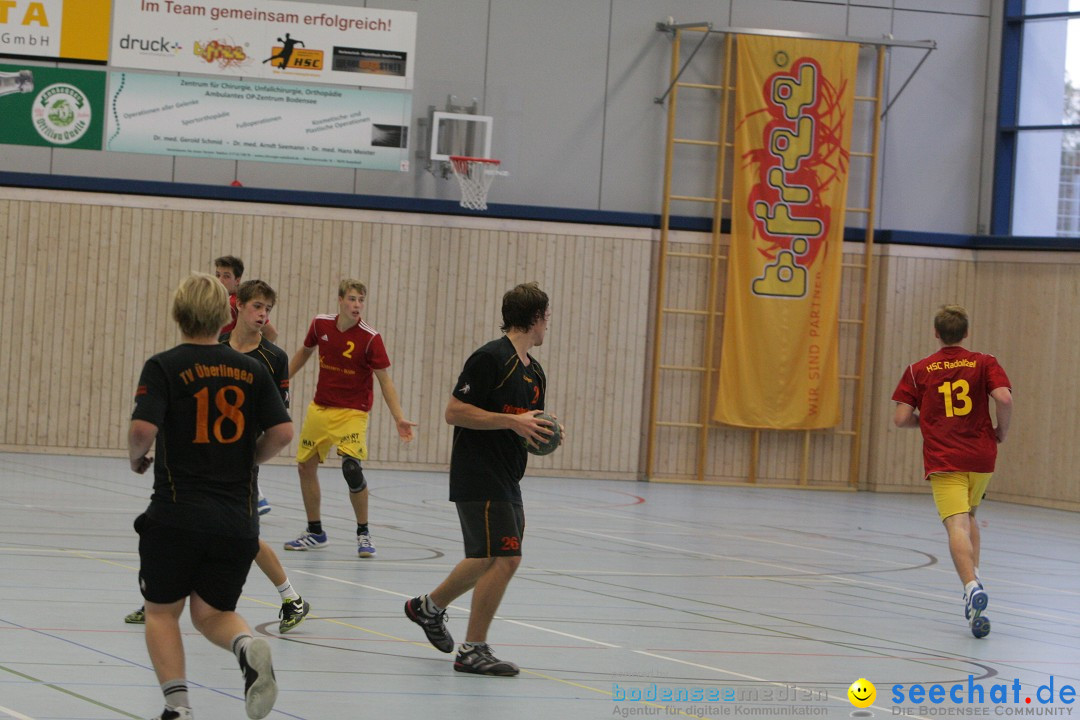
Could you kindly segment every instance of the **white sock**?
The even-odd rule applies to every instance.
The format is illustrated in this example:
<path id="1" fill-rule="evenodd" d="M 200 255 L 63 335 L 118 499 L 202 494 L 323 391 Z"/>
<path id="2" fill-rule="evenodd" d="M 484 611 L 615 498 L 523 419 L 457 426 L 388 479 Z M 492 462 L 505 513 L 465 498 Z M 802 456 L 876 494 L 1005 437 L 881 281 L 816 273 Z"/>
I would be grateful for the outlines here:
<path id="1" fill-rule="evenodd" d="M 965 598 L 970 596 L 970 593 L 975 589 L 979 587 L 979 583 L 975 581 L 971 581 L 965 585 Z"/>
<path id="2" fill-rule="evenodd" d="M 237 658 L 239 660 L 241 656 L 241 651 L 245 650 L 254 638 L 248 634 L 241 633 L 234 637 L 231 643 L 231 648 L 234 654 Z"/>
<path id="3" fill-rule="evenodd" d="M 981 584 L 981 580 L 978 567 L 974 567 L 975 580 L 980 584 Z"/>
<path id="4" fill-rule="evenodd" d="M 422 595 L 422 607 L 423 611 L 426 615 L 433 616 L 439 614 L 443 609 L 438 606 L 430 597 L 430 595 Z"/>
<path id="5" fill-rule="evenodd" d="M 285 582 L 276 588 L 280 596 L 283 603 L 298 600 L 302 597 L 293 589 L 290 581 L 286 578 Z"/>

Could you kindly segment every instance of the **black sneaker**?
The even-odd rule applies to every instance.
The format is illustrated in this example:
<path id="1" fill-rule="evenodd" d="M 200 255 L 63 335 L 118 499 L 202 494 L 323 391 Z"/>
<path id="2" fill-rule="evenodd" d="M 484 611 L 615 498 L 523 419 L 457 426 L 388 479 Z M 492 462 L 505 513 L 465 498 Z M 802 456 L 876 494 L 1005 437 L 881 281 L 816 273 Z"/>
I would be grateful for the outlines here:
<path id="1" fill-rule="evenodd" d="M 244 692 L 245 698 L 245 707 L 248 717 L 254 720 L 260 720 L 270 713 L 277 698 L 278 690 L 273 669 L 269 643 L 264 638 L 254 638 L 245 649 L 240 652 L 240 664 L 245 680 Z"/>
<path id="2" fill-rule="evenodd" d="M 173 708 L 166 706 L 162 713 L 152 720 L 194 720 L 194 716 L 190 708 L 181 707 Z"/>
<path id="3" fill-rule="evenodd" d="M 285 633 L 300 624 L 309 612 L 310 608 L 309 603 L 300 598 L 295 601 L 287 601 L 283 602 L 279 615 L 280 620 L 279 629 L 279 633 Z"/>
<path id="4" fill-rule="evenodd" d="M 454 642 L 445 624 L 446 618 L 446 611 L 444 610 L 433 616 L 426 614 L 423 610 L 423 600 L 419 597 L 410 599 L 406 602 L 404 608 L 406 616 L 415 623 L 422 627 L 430 643 L 439 650 L 445 653 L 453 652 Z"/>
<path id="5" fill-rule="evenodd" d="M 454 670 L 461 672 L 497 676 L 517 676 L 520 671 L 517 665 L 510 662 L 500 660 L 493 656 L 490 647 L 486 644 L 480 644 L 467 649 L 463 648 L 458 652 L 454 664 Z"/>

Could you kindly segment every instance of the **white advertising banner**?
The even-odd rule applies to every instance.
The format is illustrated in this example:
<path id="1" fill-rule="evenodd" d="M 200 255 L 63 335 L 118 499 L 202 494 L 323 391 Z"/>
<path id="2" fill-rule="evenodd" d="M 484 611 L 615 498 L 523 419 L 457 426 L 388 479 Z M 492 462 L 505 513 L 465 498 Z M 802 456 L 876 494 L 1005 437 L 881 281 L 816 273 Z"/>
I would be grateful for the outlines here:
<path id="1" fill-rule="evenodd" d="M 407 131 L 411 112 L 411 95 L 407 93 L 220 79 L 197 78 L 114 72 L 110 76 L 109 121 L 106 130 L 106 150 L 181 156 L 403 171 L 408 171 Z"/>
<path id="2" fill-rule="evenodd" d="M 417 16 L 415 12 L 270 0 L 218 0 L 177 2 L 172 0 L 114 0 L 111 64 L 116 67 L 198 74 L 412 90 Z"/>

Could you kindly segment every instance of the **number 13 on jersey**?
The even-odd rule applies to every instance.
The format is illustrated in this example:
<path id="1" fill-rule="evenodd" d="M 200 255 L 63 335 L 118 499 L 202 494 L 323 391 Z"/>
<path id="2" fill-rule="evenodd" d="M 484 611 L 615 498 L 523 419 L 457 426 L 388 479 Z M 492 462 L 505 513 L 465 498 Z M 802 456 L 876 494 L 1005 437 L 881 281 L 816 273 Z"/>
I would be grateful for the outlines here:
<path id="1" fill-rule="evenodd" d="M 938 392 L 943 395 L 946 417 L 963 416 L 969 414 L 972 409 L 972 402 L 969 394 L 970 386 L 966 380 L 961 379 L 951 382 L 947 381 L 938 386 Z"/>

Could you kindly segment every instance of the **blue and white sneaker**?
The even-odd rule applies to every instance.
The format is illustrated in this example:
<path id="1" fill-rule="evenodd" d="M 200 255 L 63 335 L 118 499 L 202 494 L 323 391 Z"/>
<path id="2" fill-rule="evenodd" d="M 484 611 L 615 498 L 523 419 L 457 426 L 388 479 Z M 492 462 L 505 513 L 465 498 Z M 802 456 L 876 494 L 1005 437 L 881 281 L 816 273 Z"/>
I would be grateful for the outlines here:
<path id="1" fill-rule="evenodd" d="M 318 549 L 328 546 L 328 540 L 326 532 L 316 534 L 305 530 L 299 537 L 284 544 L 284 549 L 288 551 L 305 551 L 313 549 Z"/>
<path id="2" fill-rule="evenodd" d="M 965 607 L 965 618 L 971 621 L 979 617 L 988 604 L 988 595 L 980 584 L 969 593 L 965 593 L 964 597 Z"/>
<path id="3" fill-rule="evenodd" d="M 360 558 L 368 558 L 375 557 L 376 553 L 376 550 L 372 544 L 370 534 L 366 533 L 361 533 L 357 535 L 357 553 Z"/>
<path id="4" fill-rule="evenodd" d="M 982 614 L 988 604 L 988 595 L 980 584 L 969 593 L 965 593 L 965 617 L 969 622 L 970 630 L 975 638 L 984 638 L 990 633 L 991 626 L 989 618 Z"/>
<path id="5" fill-rule="evenodd" d="M 264 497 L 260 496 L 257 503 L 258 514 L 261 516 L 269 513 L 272 509 L 268 500 Z"/>

